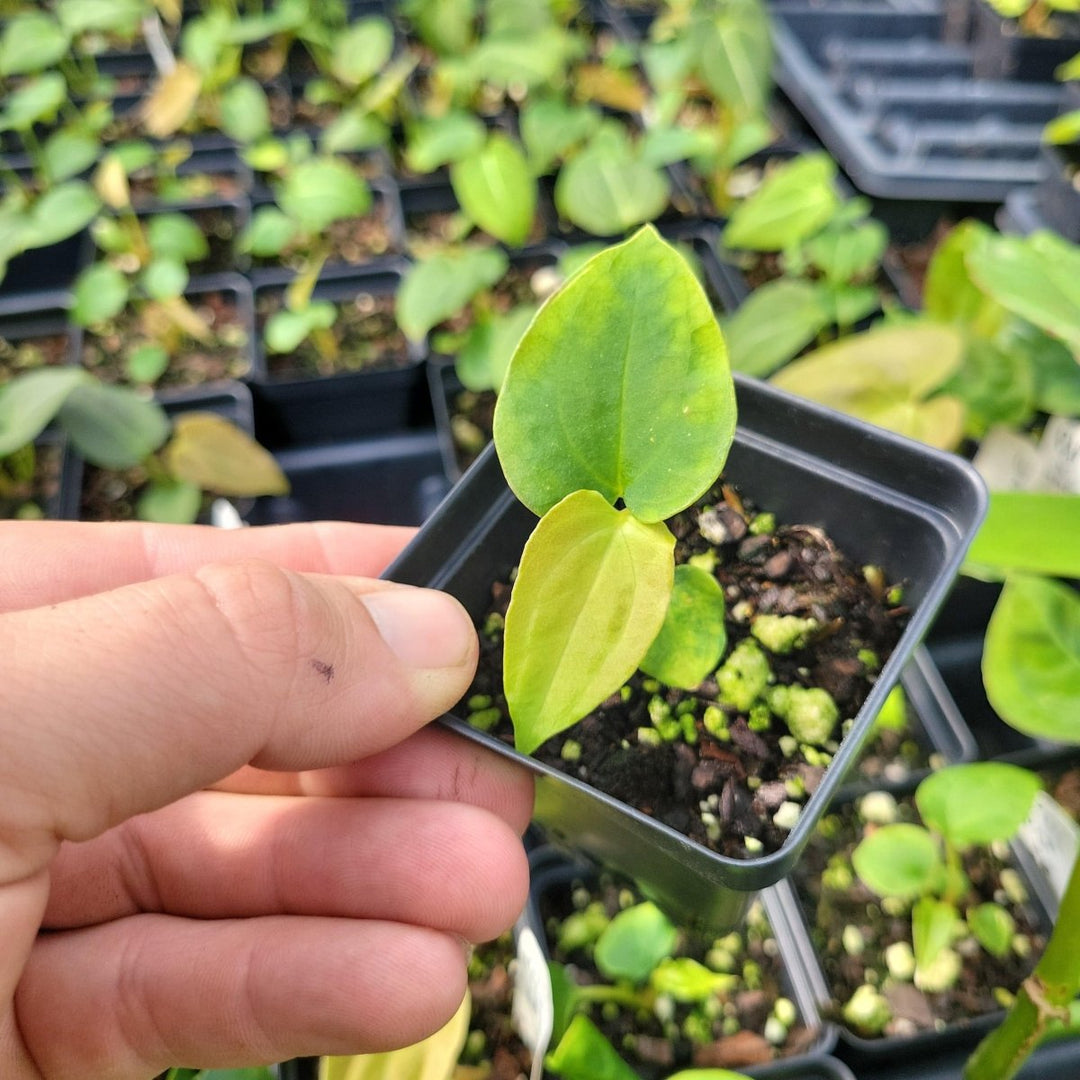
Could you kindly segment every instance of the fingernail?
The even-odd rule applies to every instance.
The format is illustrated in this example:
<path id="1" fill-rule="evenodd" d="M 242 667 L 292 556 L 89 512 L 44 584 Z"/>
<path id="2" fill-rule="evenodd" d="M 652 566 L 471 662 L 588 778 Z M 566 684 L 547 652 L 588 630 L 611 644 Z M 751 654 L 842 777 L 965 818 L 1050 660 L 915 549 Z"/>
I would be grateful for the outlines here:
<path id="1" fill-rule="evenodd" d="M 400 587 L 365 593 L 360 598 L 368 610 L 383 640 L 402 662 L 410 667 L 424 669 L 451 668 L 464 664 L 474 648 L 475 631 L 467 614 L 458 602 L 447 594 L 428 589 Z"/>

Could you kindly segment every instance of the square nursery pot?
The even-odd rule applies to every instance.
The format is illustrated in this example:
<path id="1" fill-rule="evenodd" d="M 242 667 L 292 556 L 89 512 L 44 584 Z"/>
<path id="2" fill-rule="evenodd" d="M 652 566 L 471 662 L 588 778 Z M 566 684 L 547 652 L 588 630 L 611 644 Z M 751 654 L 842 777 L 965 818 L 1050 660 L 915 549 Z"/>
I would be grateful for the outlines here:
<path id="1" fill-rule="evenodd" d="M 780 522 L 818 525 L 858 564 L 883 566 L 894 580 L 902 580 L 911 617 L 830 765 L 782 846 L 768 854 L 740 859 L 717 854 L 657 820 L 469 726 L 457 712 L 443 719 L 452 729 L 530 768 L 537 775 L 536 818 L 557 841 L 631 878 L 643 892 L 680 921 L 700 921 L 718 929 L 737 926 L 753 894 L 787 875 L 870 733 L 873 720 L 940 603 L 985 512 L 986 493 L 975 471 L 966 463 L 752 381 L 736 377 L 740 422 L 724 474 L 760 506 L 773 512 Z M 394 580 L 444 589 L 457 596 L 477 621 L 488 610 L 492 583 L 504 579 L 519 561 L 524 542 L 536 521 L 508 489 L 493 450 L 489 448 L 387 573 Z"/>
<path id="2" fill-rule="evenodd" d="M 232 423 L 249 435 L 254 431 L 254 415 L 251 394 L 244 384 L 234 381 L 221 381 L 205 386 L 168 391 L 157 394 L 157 400 L 171 420 L 185 412 L 213 412 Z M 86 491 L 94 476 L 104 474 L 72 453 L 70 466 L 65 470 L 63 497 L 65 519 L 84 520 Z M 227 501 L 232 504 L 240 518 L 245 518 L 255 501 L 250 498 L 238 499 L 215 499 L 209 510 L 199 517 L 200 523 L 218 523 L 216 506 Z M 127 507 L 134 498 L 135 489 L 117 491 L 117 505 Z M 127 520 L 130 514 L 119 515 L 95 513 L 90 520 Z M 234 517 L 230 510 L 228 518 Z"/>
<path id="3" fill-rule="evenodd" d="M 834 996 L 828 963 L 836 970 L 844 970 L 844 958 L 834 954 L 828 962 L 829 947 L 814 937 L 811 929 L 814 901 L 806 886 L 820 887 L 825 856 L 819 854 L 812 865 L 808 861 L 796 868 L 777 914 L 805 968 L 816 970 L 812 984 L 827 991 L 817 1000 L 821 1014 L 836 1021 L 839 1034 L 838 1055 L 856 1067 L 860 1080 L 877 1068 L 887 1068 L 902 1060 L 932 1061 L 953 1050 L 968 1051 L 1003 1019 L 1004 1012 L 1000 1007 L 935 1028 L 926 1027 L 909 1034 L 891 1034 L 870 1038 L 849 1026 L 838 1013 L 845 1001 Z M 1052 918 L 1043 900 L 1046 887 L 1032 856 L 1020 838 L 1010 842 L 1003 864 L 1017 870 L 1028 899 L 1010 909 L 1017 919 L 1017 931 L 1033 936 L 1035 945 L 1026 965 L 1033 968 L 1041 951 L 1042 943 L 1052 930 Z M 838 923 L 848 919 L 858 928 L 857 920 L 865 918 L 871 926 L 874 921 L 860 897 L 853 897 L 850 912 L 821 900 L 820 907 L 836 910 Z M 830 814 L 855 815 L 855 801 L 844 799 L 830 808 Z M 931 994 L 925 999 L 936 1020 L 939 1007 Z M 912 796 L 914 785 L 896 796 L 901 804 Z M 910 921 L 910 915 L 885 916 L 885 921 Z M 831 842 L 822 849 L 826 855 L 834 850 Z M 1015 991 L 1023 975 L 1007 990 Z M 835 991 L 846 997 L 849 990 Z"/>
<path id="4" fill-rule="evenodd" d="M 253 525 L 276 524 L 327 519 L 398 525 L 420 525 L 438 505 L 449 489 L 435 432 L 429 431 L 283 450 L 274 455 L 292 485 L 290 495 L 260 497 L 246 519 Z"/>
<path id="5" fill-rule="evenodd" d="M 748 1003 L 749 1013 L 743 1012 L 740 1038 L 725 1043 L 722 1059 L 696 1065 L 734 1069 L 756 1077 L 803 1076 L 798 1066 L 817 1055 L 830 1052 L 836 1044 L 836 1029 L 822 1020 L 817 1004 L 825 992 L 818 970 L 804 967 L 799 944 L 788 941 L 785 912 L 790 904 L 788 885 L 784 881 L 761 892 L 759 898 L 767 927 L 755 927 L 763 936 L 755 949 L 744 939 L 740 943 L 734 966 L 737 974 L 745 960 L 751 960 L 761 968 L 761 991 L 766 995 L 769 1011 L 777 995 L 794 1003 L 796 1015 L 786 1038 L 771 1050 L 776 1056 L 769 1059 L 770 1046 L 762 1034 L 766 1018 L 760 1002 Z M 584 985 L 603 977 L 593 969 L 590 957 L 573 952 L 563 957 L 550 925 L 582 907 L 573 901 L 574 890 L 582 887 L 590 893 L 590 900 L 604 902 L 610 915 L 627 905 L 614 895 L 625 888 L 624 880 L 607 875 L 606 883 L 598 871 L 588 864 L 569 861 L 554 849 L 541 847 L 530 854 L 531 878 L 529 900 L 526 913 L 548 961 L 554 959 L 585 969 Z M 692 929 L 678 923 L 681 938 L 676 955 L 703 959 L 714 936 L 710 933 L 697 934 L 694 942 Z M 668 1064 L 644 1058 L 630 1061 L 635 1071 L 648 1080 L 696 1066 L 692 1062 L 675 1060 Z M 734 1004 L 749 988 L 741 981 L 728 998 Z M 673 1049 L 678 1056 L 690 1054 L 686 1039 Z M 653 1031 L 654 1038 L 663 1041 L 663 1035 Z M 765 944 L 771 934 L 772 948 Z M 751 1033 L 758 1037 L 744 1041 Z M 635 904 L 643 897 L 633 896 Z M 718 1028 L 713 1033 L 720 1040 Z"/>
<path id="6" fill-rule="evenodd" d="M 971 0 L 971 35 L 974 58 L 975 78 L 1054 83 L 1055 69 L 1069 60 L 1080 50 L 1080 18 L 1075 13 L 1051 12 L 1047 20 L 1048 34 L 1027 34 L 1021 30 L 1018 20 L 1003 18 L 984 0 Z"/>
<path id="7" fill-rule="evenodd" d="M 1000 231 L 1027 235 L 1039 229 L 1049 229 L 1075 243 L 1080 243 L 1080 144 L 1074 143 L 1066 146 L 1045 145 L 1042 152 L 1045 164 L 1045 174 L 1042 180 L 1033 187 L 1019 188 L 1009 193 L 997 221 Z"/>
<path id="8" fill-rule="evenodd" d="M 285 367 L 275 372 L 276 362 L 267 354 L 261 340 L 263 320 L 269 305 L 279 304 L 293 273 L 279 271 L 271 283 L 268 270 L 255 289 L 259 366 L 253 381 L 257 412 L 257 434 L 261 443 L 275 449 L 385 435 L 431 424 L 430 404 L 424 381 L 423 350 L 394 328 L 399 338 L 385 363 L 380 361 L 369 368 L 313 377 Z M 392 313 L 394 300 L 407 265 L 402 259 L 384 260 L 370 268 L 334 275 L 324 275 L 315 286 L 314 297 L 342 304 L 381 306 Z"/>
<path id="9" fill-rule="evenodd" d="M 1057 113 L 1062 89 L 1056 85 L 974 79 L 971 47 L 945 40 L 946 18 L 943 7 L 902 8 L 874 0 L 868 2 L 791 0 L 772 8 L 777 82 L 861 192 L 886 199 L 999 203 L 1013 187 L 1036 182 L 1041 176 L 1039 157 L 1043 126 Z"/>

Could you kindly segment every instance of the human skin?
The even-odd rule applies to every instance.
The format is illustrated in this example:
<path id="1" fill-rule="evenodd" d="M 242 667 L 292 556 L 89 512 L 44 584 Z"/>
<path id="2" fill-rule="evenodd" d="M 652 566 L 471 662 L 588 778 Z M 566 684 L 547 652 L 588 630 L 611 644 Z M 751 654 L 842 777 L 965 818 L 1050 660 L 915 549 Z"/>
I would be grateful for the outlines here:
<path id="1" fill-rule="evenodd" d="M 531 782 L 521 770 L 429 723 L 465 693 L 476 665 L 477 637 L 463 609 L 448 596 L 373 579 L 411 536 L 409 530 L 327 523 L 225 532 L 197 527 L 17 522 L 0 524 L 0 959 L 0 1076 L 7 1080 L 144 1080 L 172 1065 L 219 1067 L 265 1063 L 302 1055 L 371 1052 L 414 1042 L 440 1027 L 459 1006 L 466 984 L 466 943 L 494 937 L 514 920 L 525 899 L 528 872 L 519 838 L 531 814 Z"/>

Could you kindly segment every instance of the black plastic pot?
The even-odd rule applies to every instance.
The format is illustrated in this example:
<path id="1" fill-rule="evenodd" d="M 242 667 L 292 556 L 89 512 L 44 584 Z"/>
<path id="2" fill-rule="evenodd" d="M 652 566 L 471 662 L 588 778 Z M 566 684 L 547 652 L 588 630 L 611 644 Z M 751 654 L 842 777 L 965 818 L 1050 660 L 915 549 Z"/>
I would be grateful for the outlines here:
<path id="1" fill-rule="evenodd" d="M 781 963 L 780 981 L 783 994 L 796 1005 L 798 1025 L 806 1029 L 806 1045 L 801 1053 L 756 1066 L 740 1066 L 738 1070 L 754 1077 L 800 1076 L 797 1066 L 805 1057 L 829 1053 L 835 1047 L 837 1036 L 834 1026 L 824 1022 L 817 1006 L 825 992 L 824 985 L 818 983 L 820 972 L 802 965 L 796 946 L 788 941 L 785 912 L 792 901 L 786 881 L 781 883 L 762 891 L 759 897 L 775 938 Z M 576 882 L 583 882 L 588 889 L 595 884 L 598 872 L 586 865 L 550 856 L 542 847 L 530 856 L 531 877 L 529 906 L 534 924 L 539 928 L 539 941 L 550 957 L 553 942 L 547 937 L 542 915 L 545 910 L 571 910 L 569 892 Z M 789 964 L 786 958 L 794 954 L 795 962 Z"/>
<path id="2" fill-rule="evenodd" d="M 983 484 L 968 464 L 749 380 L 737 379 L 740 422 L 725 474 L 783 521 L 817 523 L 854 559 L 887 567 L 891 576 L 905 579 L 911 620 L 823 779 L 784 846 L 770 855 L 741 861 L 721 856 L 691 843 L 680 833 L 582 783 L 523 755 L 452 715 L 444 719 L 451 728 L 523 764 L 537 774 L 536 819 L 563 844 L 621 872 L 680 920 L 709 922 L 717 928 L 737 925 L 752 894 L 784 877 L 791 870 L 814 825 L 865 742 L 875 716 L 945 594 L 986 508 Z M 508 490 L 493 451 L 490 447 L 386 575 L 392 579 L 446 589 L 457 596 L 477 619 L 487 609 L 491 583 L 516 565 L 535 519 Z"/>
<path id="3" fill-rule="evenodd" d="M 1041 175 L 1038 157 L 1042 127 L 1056 114 L 1062 93 L 1060 86 L 974 80 L 971 75 L 972 56 L 969 48 L 944 42 L 945 17 L 941 8 L 901 9 L 882 2 L 854 3 L 838 0 L 817 4 L 792 1 L 772 9 L 777 81 L 861 192 L 889 199 L 1001 202 L 1013 187 L 1036 182 Z"/>
<path id="4" fill-rule="evenodd" d="M 983 0 L 971 0 L 971 33 L 975 77 L 991 79 L 1013 79 L 1021 81 L 1053 83 L 1055 69 L 1080 51 L 1080 19 L 1066 13 L 1053 13 L 1048 21 L 1059 32 L 1052 36 L 1038 36 L 1021 33 L 1016 19 L 1004 19 Z"/>
<path id="5" fill-rule="evenodd" d="M 957 1048 L 970 1048 L 985 1034 L 1000 1022 L 1004 1012 L 999 1010 L 936 1030 L 923 1030 L 909 1036 L 865 1037 L 851 1030 L 841 1021 L 837 1021 L 839 1040 L 837 1054 L 855 1067 L 861 1080 L 865 1070 L 888 1067 L 899 1061 L 930 1061 Z M 833 1000 L 821 959 L 813 944 L 810 928 L 811 918 L 798 894 L 797 882 L 792 881 L 790 890 L 781 895 L 775 917 L 783 926 L 799 963 L 812 972 L 814 985 L 826 988 L 824 996 L 818 998 L 818 1007 L 824 1015 L 834 1014 L 844 1002 Z M 1012 861 L 1027 887 L 1028 899 L 1023 906 L 1035 928 L 1045 935 L 1049 933 L 1053 922 L 1043 902 L 1044 886 L 1030 854 L 1019 839 L 1010 844 Z M 908 786 L 906 795 L 914 791 L 914 786 Z"/>
<path id="6" fill-rule="evenodd" d="M 348 372 L 320 378 L 271 375 L 258 328 L 258 370 L 252 382 L 257 411 L 257 434 L 260 442 L 271 448 L 299 446 L 370 437 L 431 424 L 430 402 L 424 381 L 423 349 L 410 341 L 404 366 Z M 401 260 L 384 260 L 374 267 L 324 276 L 315 287 L 313 297 L 338 303 L 350 301 L 363 294 L 381 298 L 395 295 L 407 265 Z M 255 290 L 257 308 L 263 296 L 281 296 L 294 275 L 286 271 L 264 271 Z"/>
<path id="7" fill-rule="evenodd" d="M 859 1071 L 859 1080 L 957 1080 L 962 1076 L 963 1068 L 969 1054 L 969 1049 L 936 1052 L 931 1058 L 905 1059 L 900 1057 L 892 1061 L 876 1063 Z M 1016 1076 L 1016 1080 L 1074 1080 L 1077 1075 L 1077 1062 L 1080 1055 L 1080 1039 L 1066 1037 L 1047 1042 L 1037 1049 Z"/>
<path id="8" fill-rule="evenodd" d="M 290 495 L 259 498 L 247 518 L 252 525 L 273 524 L 330 519 L 381 524 L 420 525 L 446 495 L 449 485 L 443 469 L 437 439 L 432 430 L 390 437 L 359 440 L 282 451 L 275 456 L 291 483 Z"/>
<path id="9" fill-rule="evenodd" d="M 1045 177 L 1033 187 L 1016 189 L 1007 196 L 1002 213 L 996 221 L 1001 231 L 1026 235 L 1040 229 L 1049 229 L 1076 243 L 1080 243 L 1080 190 L 1077 179 L 1080 174 L 1080 146 L 1075 144 L 1066 147 L 1047 145 L 1042 149 L 1045 166 Z"/>

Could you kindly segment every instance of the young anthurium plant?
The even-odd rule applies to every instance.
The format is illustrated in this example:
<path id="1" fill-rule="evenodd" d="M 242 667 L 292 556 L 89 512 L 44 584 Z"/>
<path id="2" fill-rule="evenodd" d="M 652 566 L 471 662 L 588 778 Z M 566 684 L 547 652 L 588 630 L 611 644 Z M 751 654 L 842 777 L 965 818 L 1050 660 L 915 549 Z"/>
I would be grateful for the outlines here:
<path id="1" fill-rule="evenodd" d="M 1042 783 L 1034 773 L 1000 761 L 951 766 L 927 777 L 916 790 L 915 800 L 924 824 L 890 823 L 881 825 L 863 839 L 852 854 L 853 868 L 865 885 L 879 895 L 901 902 L 914 902 L 911 910 L 914 965 L 912 975 L 916 987 L 929 992 L 945 990 L 955 982 L 961 970 L 961 956 L 951 947 L 966 936 L 973 936 L 986 951 L 999 958 L 1008 954 L 1013 946 L 1015 923 L 1008 911 L 993 901 L 969 905 L 971 886 L 962 864 L 962 855 L 973 848 L 1011 840 L 1027 817 Z"/>
<path id="2" fill-rule="evenodd" d="M 674 538 L 663 521 L 694 503 L 714 483 L 723 466 L 735 431 L 736 403 L 723 339 L 706 295 L 682 256 L 647 225 L 627 241 L 598 253 L 537 313 L 513 355 L 495 411 L 494 439 L 507 482 L 522 503 L 541 517 L 522 554 L 506 620 L 504 683 L 518 750 L 527 753 L 580 719 L 623 684 L 646 656 L 665 624 L 675 583 Z M 682 606 L 701 599 L 714 610 L 715 596 L 681 580 L 678 602 L 669 623 L 677 627 Z M 656 663 L 671 661 L 657 644 Z"/>

